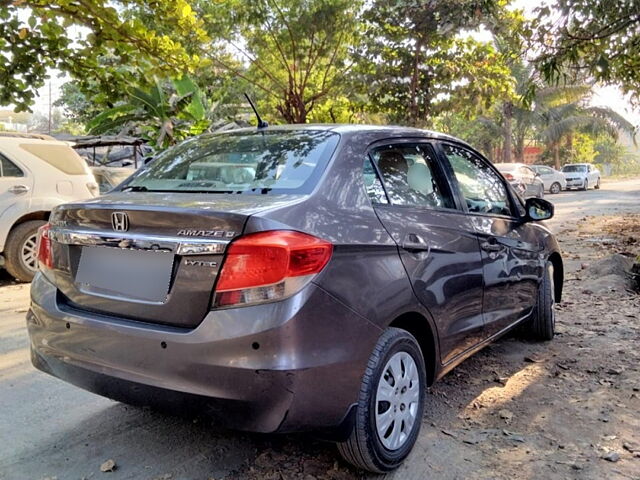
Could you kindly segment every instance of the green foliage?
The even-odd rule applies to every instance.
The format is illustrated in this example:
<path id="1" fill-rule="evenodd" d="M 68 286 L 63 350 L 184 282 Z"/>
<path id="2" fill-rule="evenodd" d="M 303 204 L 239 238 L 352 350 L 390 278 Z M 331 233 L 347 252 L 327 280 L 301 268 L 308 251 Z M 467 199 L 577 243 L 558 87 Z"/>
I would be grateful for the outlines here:
<path id="1" fill-rule="evenodd" d="M 34 99 L 37 89 L 44 85 L 48 68 L 56 68 L 69 73 L 81 83 L 88 79 L 116 89 L 129 84 L 132 75 L 140 77 L 151 74 L 174 74 L 193 69 L 199 58 L 188 53 L 181 43 L 181 39 L 206 41 L 206 34 L 187 0 L 126 0 L 107 2 L 96 0 L 71 1 L 67 0 L 18 0 L 0 3 L 0 86 L 0 104 L 15 103 L 18 112 L 27 109 Z M 131 7 L 152 9 L 172 31 L 171 35 L 156 32 L 138 18 L 127 16 Z M 72 36 L 72 27 L 90 28 L 90 34 Z M 102 69 L 105 58 L 112 59 L 114 64 L 125 68 Z"/>
<path id="2" fill-rule="evenodd" d="M 201 5 L 207 22 L 212 21 L 213 26 L 219 27 L 219 14 L 233 19 L 233 23 L 225 25 L 217 31 L 225 32 L 220 41 L 228 52 L 236 53 L 247 66 L 232 64 L 216 50 L 208 55 L 215 65 L 238 76 L 248 82 L 258 94 L 260 107 L 276 114 L 278 118 L 288 123 L 304 123 L 315 108 L 343 93 L 350 68 L 349 51 L 359 42 L 357 16 L 361 1 L 345 0 L 258 0 L 251 2 L 210 2 L 208 6 Z"/>
<path id="3" fill-rule="evenodd" d="M 209 127 L 210 121 L 207 117 L 207 108 L 206 101 L 197 85 L 189 77 L 182 77 L 171 82 L 163 83 L 156 79 L 154 86 L 147 90 L 133 88 L 127 92 L 128 101 L 106 110 L 94 117 L 87 126 L 91 134 L 120 133 L 136 133 L 147 139 L 158 149 L 164 149 L 190 136 L 202 133 Z"/>
<path id="4" fill-rule="evenodd" d="M 445 2 L 414 2 L 403 0 L 377 0 L 371 3 L 364 15 L 366 41 L 362 49 L 359 72 L 370 96 L 370 109 L 388 114 L 391 121 L 414 125 L 428 125 L 440 113 L 455 110 L 470 116 L 490 106 L 497 97 L 510 97 L 512 82 L 503 57 L 492 45 L 461 37 L 461 33 L 484 25 L 491 28 L 500 23 L 502 17 L 507 16 L 506 0 L 453 0 Z"/>
<path id="5" fill-rule="evenodd" d="M 616 167 L 620 166 L 623 162 L 627 153 L 627 149 L 623 146 L 619 144 L 612 138 L 608 136 L 601 137 L 596 140 L 595 147 L 596 154 L 595 158 L 595 162 L 602 165 L 612 165 Z"/>
<path id="6" fill-rule="evenodd" d="M 640 65 L 638 61 L 638 47 L 640 43 L 640 5 L 638 0 L 556 0 L 554 9 L 546 5 L 537 9 L 537 18 L 534 25 L 538 42 L 542 50 L 536 61 L 540 73 L 550 83 L 561 81 L 570 84 L 587 76 L 603 82 L 620 84 L 626 92 L 630 93 L 635 97 L 636 101 L 640 101 Z"/>

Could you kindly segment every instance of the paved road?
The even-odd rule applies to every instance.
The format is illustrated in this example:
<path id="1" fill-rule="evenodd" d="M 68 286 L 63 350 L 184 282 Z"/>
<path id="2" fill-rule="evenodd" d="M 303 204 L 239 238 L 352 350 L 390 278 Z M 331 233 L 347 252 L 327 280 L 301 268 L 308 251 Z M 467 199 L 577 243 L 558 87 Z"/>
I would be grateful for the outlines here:
<path id="1" fill-rule="evenodd" d="M 274 437 L 218 431 L 212 426 L 122 405 L 83 391 L 34 370 L 29 363 L 24 317 L 28 304 L 28 286 L 12 284 L 5 272 L 0 272 L 0 480 L 101 478 L 134 479 L 183 479 L 236 478 L 245 474 L 256 459 L 259 463 L 265 450 L 292 443 L 302 443 L 307 454 L 325 456 L 332 465 L 333 447 L 304 437 Z M 578 219 L 585 215 L 640 211 L 640 179 L 621 182 L 606 182 L 600 191 L 566 192 L 547 198 L 555 203 L 557 215 L 550 223 L 556 231 L 573 218 Z M 418 446 L 410 461 L 414 463 L 411 468 L 402 470 L 396 478 L 405 478 L 409 470 L 416 479 L 433 458 L 460 478 L 464 478 L 483 462 L 481 455 L 470 453 L 464 462 L 452 457 L 443 442 L 432 440 L 428 429 L 423 429 Z M 111 457 L 121 467 L 111 475 L 99 472 L 100 464 Z M 344 475 L 351 477 L 353 473 L 340 466 L 336 474 Z"/>
<path id="2" fill-rule="evenodd" d="M 638 212 L 640 208 L 640 178 L 621 181 L 603 181 L 601 189 L 584 191 L 568 191 L 555 195 L 546 194 L 545 198 L 555 204 L 555 216 L 547 223 L 556 231 L 562 224 L 573 220 L 577 220 L 587 215 L 621 214 L 627 212 Z"/>

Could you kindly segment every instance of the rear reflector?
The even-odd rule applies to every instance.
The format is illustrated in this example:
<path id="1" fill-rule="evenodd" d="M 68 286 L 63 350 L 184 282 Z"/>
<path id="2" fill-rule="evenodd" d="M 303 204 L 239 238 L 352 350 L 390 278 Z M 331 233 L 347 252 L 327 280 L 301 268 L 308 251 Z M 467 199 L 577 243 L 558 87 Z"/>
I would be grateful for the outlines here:
<path id="1" fill-rule="evenodd" d="M 38 263 L 41 269 L 45 268 L 49 269 L 53 268 L 53 256 L 51 240 L 49 233 L 50 233 L 51 224 L 47 223 L 38 229 L 37 244 L 37 257 Z"/>
<path id="2" fill-rule="evenodd" d="M 307 234 L 293 231 L 267 231 L 243 236 L 231 243 L 216 287 L 215 306 L 245 305 L 277 300 L 287 297 L 300 290 L 311 278 L 325 267 L 332 255 L 332 244 Z"/>

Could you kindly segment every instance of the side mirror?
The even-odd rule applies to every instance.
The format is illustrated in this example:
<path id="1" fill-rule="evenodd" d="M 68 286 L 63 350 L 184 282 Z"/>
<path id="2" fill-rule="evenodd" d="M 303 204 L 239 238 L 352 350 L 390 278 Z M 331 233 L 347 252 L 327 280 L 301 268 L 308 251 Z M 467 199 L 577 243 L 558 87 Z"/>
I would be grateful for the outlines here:
<path id="1" fill-rule="evenodd" d="M 537 221 L 546 220 L 552 218 L 554 213 L 554 207 L 552 203 L 546 200 L 537 198 L 529 198 L 525 200 L 526 220 L 529 221 Z"/>

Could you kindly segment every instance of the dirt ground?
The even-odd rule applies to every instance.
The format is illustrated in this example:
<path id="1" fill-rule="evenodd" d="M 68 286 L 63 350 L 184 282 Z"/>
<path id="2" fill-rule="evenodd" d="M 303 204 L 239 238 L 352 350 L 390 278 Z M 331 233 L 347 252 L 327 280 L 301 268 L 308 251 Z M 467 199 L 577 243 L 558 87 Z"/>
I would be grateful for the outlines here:
<path id="1" fill-rule="evenodd" d="M 618 266 L 618 261 L 610 255 L 622 253 L 630 261 L 640 254 L 640 215 L 615 216 L 583 217 L 573 226 L 563 229 L 558 235 L 567 266 L 564 300 L 557 306 L 557 336 L 552 342 L 538 344 L 521 341 L 516 335 L 497 342 L 464 363 L 431 388 L 420 441 L 404 466 L 388 478 L 504 479 L 523 478 L 567 479 L 640 478 L 640 294 L 616 286 L 629 281 L 621 275 L 620 282 L 603 287 L 598 283 L 603 269 Z M 263 450 L 254 463 L 237 472 L 237 478 L 268 479 L 295 478 L 362 478 L 336 462 L 333 453 L 319 444 L 274 439 Z"/>
<path id="2" fill-rule="evenodd" d="M 626 195 L 626 213 L 619 212 L 620 201 L 614 201 L 606 191 L 566 193 L 555 198 L 562 213 L 554 222 L 566 264 L 564 300 L 557 306 L 557 336 L 551 343 L 527 343 L 514 335 L 500 340 L 460 365 L 430 389 L 421 434 L 412 454 L 399 470 L 379 479 L 640 479 L 640 295 L 627 289 L 630 283 L 619 268 L 628 266 L 640 252 L 640 189 L 634 187 L 634 196 Z M 0 276 L 0 480 L 83 479 L 304 479 L 356 479 L 369 477 L 348 467 L 339 457 L 333 445 L 302 435 L 270 436 L 221 431 L 211 425 L 125 406 L 80 390 L 38 372 L 29 365 L 23 317 L 29 302 L 27 286 L 12 284 L 4 274 Z M 599 200 L 576 216 L 571 204 L 590 194 Z M 117 464 L 114 472 L 102 473 L 99 466 L 110 458 Z"/>

